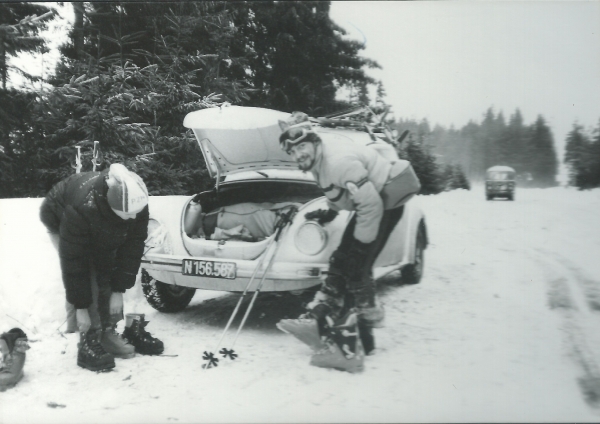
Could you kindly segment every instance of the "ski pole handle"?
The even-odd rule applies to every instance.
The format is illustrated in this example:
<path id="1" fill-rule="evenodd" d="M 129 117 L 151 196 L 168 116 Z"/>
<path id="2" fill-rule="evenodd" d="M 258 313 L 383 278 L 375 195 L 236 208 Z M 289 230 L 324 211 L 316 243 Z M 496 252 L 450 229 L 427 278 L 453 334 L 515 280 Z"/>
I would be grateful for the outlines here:
<path id="1" fill-rule="evenodd" d="M 93 170 L 95 173 L 97 165 L 99 165 L 98 160 L 99 150 L 98 152 L 97 147 L 99 143 L 99 141 L 94 141 L 92 157 L 92 159 L 91 161 L 93 165 Z"/>
<path id="2" fill-rule="evenodd" d="M 82 166 L 81 159 L 81 146 L 75 146 L 77 150 L 76 157 L 76 165 L 75 167 L 76 173 L 80 173 L 81 171 Z"/>

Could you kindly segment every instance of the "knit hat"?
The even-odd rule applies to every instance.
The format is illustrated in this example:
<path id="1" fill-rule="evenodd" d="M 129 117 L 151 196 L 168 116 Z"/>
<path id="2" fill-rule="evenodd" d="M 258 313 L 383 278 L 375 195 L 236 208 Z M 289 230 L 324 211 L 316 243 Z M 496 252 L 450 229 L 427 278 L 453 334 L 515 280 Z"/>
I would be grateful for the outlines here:
<path id="1" fill-rule="evenodd" d="M 147 189 L 142 179 L 136 174 L 128 170 L 121 164 L 111 164 L 107 180 L 108 189 L 107 194 L 108 203 L 112 209 L 129 213 L 139 213 L 148 203 L 148 194 Z"/>

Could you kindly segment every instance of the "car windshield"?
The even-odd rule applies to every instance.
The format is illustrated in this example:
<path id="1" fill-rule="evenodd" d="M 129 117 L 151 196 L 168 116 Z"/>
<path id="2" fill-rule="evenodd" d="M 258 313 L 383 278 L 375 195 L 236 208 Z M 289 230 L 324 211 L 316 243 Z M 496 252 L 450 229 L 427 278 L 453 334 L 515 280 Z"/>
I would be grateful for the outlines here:
<path id="1" fill-rule="evenodd" d="M 500 181 L 505 181 L 513 179 L 511 173 L 503 172 L 495 171 L 497 172 L 490 172 L 489 171 L 487 180 Z"/>

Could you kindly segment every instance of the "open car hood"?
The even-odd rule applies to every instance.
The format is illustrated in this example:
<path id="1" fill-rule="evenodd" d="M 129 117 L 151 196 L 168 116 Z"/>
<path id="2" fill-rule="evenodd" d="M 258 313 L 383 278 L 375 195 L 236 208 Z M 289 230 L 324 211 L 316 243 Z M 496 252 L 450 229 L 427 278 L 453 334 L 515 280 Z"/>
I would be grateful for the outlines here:
<path id="1" fill-rule="evenodd" d="M 297 165 L 293 159 L 282 150 L 279 145 L 279 137 L 282 132 L 277 121 L 288 119 L 289 113 L 260 108 L 235 106 L 224 106 L 193 111 L 184 118 L 183 126 L 192 129 L 203 153 L 211 177 L 221 178 L 227 175 L 242 171 L 280 168 L 289 169 L 297 169 Z"/>

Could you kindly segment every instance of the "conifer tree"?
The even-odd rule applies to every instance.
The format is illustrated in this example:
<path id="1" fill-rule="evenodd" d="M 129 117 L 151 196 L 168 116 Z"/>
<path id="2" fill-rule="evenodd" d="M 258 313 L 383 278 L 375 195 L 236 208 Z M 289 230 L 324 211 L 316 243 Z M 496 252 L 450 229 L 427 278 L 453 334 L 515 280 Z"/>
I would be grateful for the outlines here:
<path id="1" fill-rule="evenodd" d="M 539 187 L 548 187 L 556 185 L 556 175 L 558 171 L 558 161 L 554 146 L 554 142 L 552 134 L 543 117 L 540 115 L 530 129 L 529 139 L 530 151 L 531 156 L 527 168 L 532 175 L 533 179 L 533 184 Z"/>
<path id="2" fill-rule="evenodd" d="M 358 55 L 365 46 L 360 42 L 341 38 L 346 31 L 334 23 L 329 16 L 330 1 L 263 1 L 259 2 L 231 2 L 239 34 L 252 49 L 248 56 L 248 76 L 255 91 L 250 95 L 249 104 L 285 111 L 301 110 L 313 116 L 323 116 L 348 107 L 335 99 L 339 87 L 347 87 L 362 96 L 361 102 L 367 104 L 365 86 L 378 83 L 366 74 L 365 68 L 379 68 L 376 62 Z"/>
<path id="3" fill-rule="evenodd" d="M 8 70 L 11 69 L 30 79 L 34 78 L 28 72 L 13 65 L 9 66 L 9 59 L 23 52 L 46 52 L 47 48 L 45 40 L 39 35 L 41 31 L 47 27 L 47 23 L 53 19 L 55 15 L 55 11 L 43 5 L 35 4 L 28 2 L 0 2 L 0 78 L 3 90 L 7 90 L 8 74 Z"/>
<path id="4" fill-rule="evenodd" d="M 112 163 L 123 163 L 143 177 L 151 194 L 189 194 L 208 188 L 210 184 L 202 158 L 194 138 L 182 125 L 183 119 L 188 112 L 206 107 L 215 106 L 220 100 L 215 95 L 203 95 L 203 89 L 196 84 L 198 69 L 207 68 L 204 56 L 195 52 L 191 54 L 182 51 L 181 45 L 197 23 L 188 17 L 172 14 L 165 17 L 167 24 L 154 53 L 141 49 L 128 53 L 126 37 L 118 32 L 112 43 L 126 43 L 117 53 L 96 58 L 88 54 L 85 61 L 66 58 L 60 65 L 56 80 L 58 85 L 37 104 L 36 137 L 30 137 L 30 142 L 47 155 L 36 166 L 38 173 L 36 186 L 30 186 L 29 190 L 43 194 L 56 182 L 73 172 L 72 166 L 77 146 L 83 148 L 83 171 L 92 170 L 91 153 L 95 141 L 99 141 L 104 159 L 98 170 Z M 129 55 L 135 55 L 138 63 L 146 62 L 144 67 L 129 60 Z"/>
<path id="5" fill-rule="evenodd" d="M 597 128 L 594 128 L 591 135 L 586 132 L 582 126 L 578 124 L 574 124 L 572 129 L 567 136 L 567 142 L 565 152 L 565 162 L 569 170 L 569 180 L 570 184 L 581 189 L 588 189 L 600 187 L 600 120 Z"/>
<path id="6" fill-rule="evenodd" d="M 590 178 L 592 187 L 600 187 L 600 118 L 598 124 L 593 131 L 592 141 L 590 147 L 590 153 L 589 158 L 590 162 L 591 174 Z"/>
<path id="7" fill-rule="evenodd" d="M 237 104 L 305 110 L 309 113 L 340 110 L 340 104 L 335 98 L 335 91 L 342 85 L 365 86 L 374 82 L 362 68 L 377 66 L 375 62 L 357 56 L 364 45 L 340 38 L 343 31 L 329 19 L 329 2 L 87 2 L 75 4 L 75 21 L 69 42 L 61 50 L 63 57 L 51 82 L 55 88 L 40 93 L 35 102 L 29 129 L 18 136 L 15 142 L 22 156 L 29 158 L 26 169 L 13 164 L 11 178 L 21 182 L 16 192 L 22 195 L 43 195 L 54 183 L 72 173 L 76 147 L 80 147 L 83 154 L 83 172 L 91 169 L 90 155 L 95 141 L 99 141 L 103 157 L 99 170 L 111 163 L 123 162 L 147 180 L 151 194 L 189 194 L 210 186 L 203 160 L 193 137 L 181 124 L 187 112 L 229 101 Z M 0 149 L 0 167 L 9 153 L 6 149 Z M 289 75 L 284 72 L 289 66 L 302 68 Z"/>
<path id="8" fill-rule="evenodd" d="M 441 178 L 441 172 L 434 156 L 427 151 L 423 144 L 423 139 L 417 140 L 411 133 L 407 140 L 403 144 L 398 151 L 399 157 L 410 161 L 420 181 L 421 185 L 420 194 L 437 194 L 444 189 L 444 184 Z"/>
<path id="9" fill-rule="evenodd" d="M 576 123 L 567 135 L 564 161 L 567 166 L 569 174 L 569 183 L 574 186 L 581 188 L 587 187 L 587 179 L 588 171 L 586 168 L 586 157 L 589 153 L 590 140 L 581 125 Z"/>

